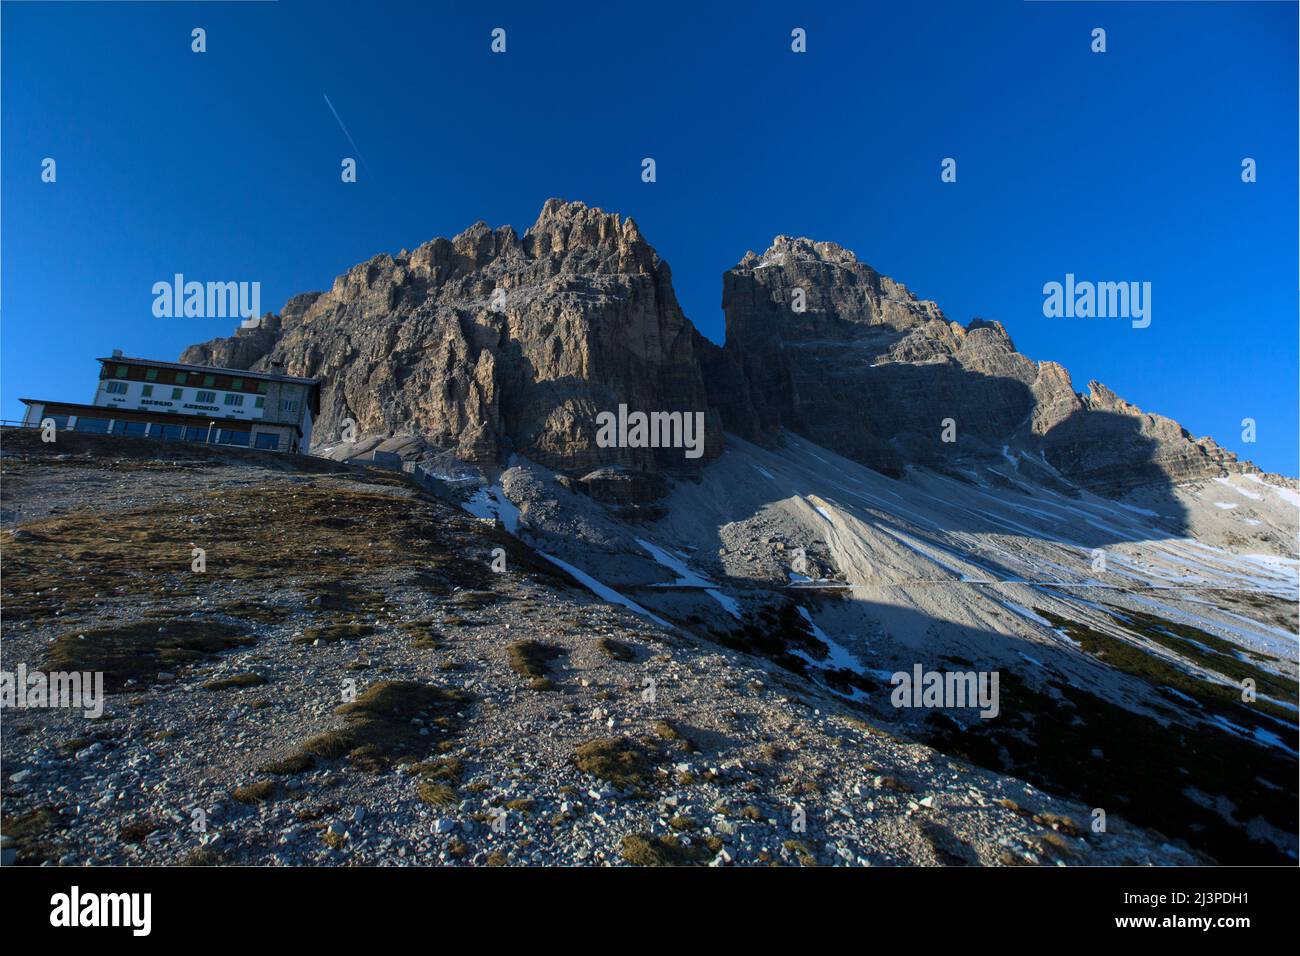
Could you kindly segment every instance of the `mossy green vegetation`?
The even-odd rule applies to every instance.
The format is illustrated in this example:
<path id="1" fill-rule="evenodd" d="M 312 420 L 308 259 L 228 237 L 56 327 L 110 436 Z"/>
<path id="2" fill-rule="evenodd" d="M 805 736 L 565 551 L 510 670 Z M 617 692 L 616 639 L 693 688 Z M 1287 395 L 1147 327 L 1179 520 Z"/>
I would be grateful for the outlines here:
<path id="1" fill-rule="evenodd" d="M 441 597 L 468 591 L 471 603 L 481 607 L 501 599 L 490 589 L 499 582 L 486 563 L 463 559 L 466 547 L 482 545 L 482 525 L 399 477 L 298 457 L 284 469 L 315 472 L 311 481 L 288 485 L 278 480 L 238 487 L 211 488 L 207 482 L 195 482 L 194 491 L 144 505 L 112 510 L 85 507 L 25 523 L 23 539 L 6 544 L 3 602 L 7 621 L 68 619 L 110 608 L 121 610 L 170 604 L 191 609 L 196 599 L 212 593 L 221 614 L 246 623 L 275 624 L 302 608 L 374 618 L 394 613 L 383 594 L 367 587 L 369 575 L 424 574 L 423 586 Z M 92 467 L 106 475 L 127 471 L 157 471 L 173 474 L 178 464 L 215 473 L 230 463 L 232 452 L 196 447 L 104 439 L 102 454 L 80 456 L 75 467 Z M 28 471 L 65 466 L 53 453 L 65 451 L 62 435 L 59 448 L 31 445 L 27 453 L 43 457 L 38 463 L 7 458 L 2 465 L 6 478 L 22 478 Z M 506 541 L 511 568 L 534 570 L 538 563 L 519 542 Z M 196 541 L 206 550 L 206 573 L 191 572 L 191 551 Z M 71 447 L 95 448 L 94 436 L 67 435 Z M 27 444 L 28 435 L 7 433 L 6 443 Z M 261 455 L 257 464 L 274 469 L 281 464 Z M 239 597 L 230 599 L 230 582 L 240 583 Z M 550 568 L 536 567 L 547 580 L 555 580 Z M 284 601 L 296 589 L 302 597 Z"/>
<path id="2" fill-rule="evenodd" d="M 1284 700 L 1295 700 L 1300 688 L 1296 681 L 1261 668 L 1248 660 L 1280 662 L 1278 658 L 1245 650 L 1222 638 L 1187 624 L 1161 619 L 1152 615 L 1125 609 L 1120 618 L 1128 629 L 1173 651 L 1183 657 L 1240 685 L 1247 678 L 1254 680 L 1258 692 L 1278 697 Z"/>
<path id="3" fill-rule="evenodd" d="M 417 783 L 417 794 L 424 803 L 434 806 L 443 807 L 455 805 L 459 799 L 455 788 L 448 784 L 430 780 L 422 780 Z"/>
<path id="4" fill-rule="evenodd" d="M 789 852 L 793 854 L 802 867 L 812 867 L 817 865 L 816 856 L 805 842 L 797 839 L 788 839 L 783 842 L 783 847 Z"/>
<path id="5" fill-rule="evenodd" d="M 292 643 L 299 644 L 312 644 L 318 641 L 325 643 L 356 640 L 374 633 L 374 627 L 369 624 L 357 622 L 340 622 L 305 628 L 303 632 L 292 639 Z"/>
<path id="6" fill-rule="evenodd" d="M 263 675 L 255 673 L 242 673 L 220 678 L 215 678 L 206 682 L 202 685 L 204 689 L 215 691 L 222 690 L 244 688 L 264 685 L 269 682 Z"/>
<path id="7" fill-rule="evenodd" d="M 1277 841 L 1293 843 L 1297 798 L 1296 761 L 1283 750 L 1196 718 L 1219 716 L 1242 728 L 1257 728 L 1281 735 L 1287 731 L 1264 713 L 1241 702 L 1239 692 L 1226 699 L 1213 691 L 1214 685 L 1165 662 L 1147 663 L 1153 656 L 1110 636 L 1038 608 L 1034 609 L 1095 653 L 1104 649 L 1110 654 L 1102 659 L 1145 684 L 1148 695 L 1138 704 L 1159 706 L 1167 721 L 1131 710 L 1075 686 L 1052 680 L 1038 690 L 1007 669 L 1000 673 L 1001 714 L 997 719 L 960 726 L 942 713 L 928 716 L 924 740 L 944 751 L 1000 772 L 1016 775 L 1048 791 L 1066 795 L 1199 848 L 1222 864 L 1294 864 Z M 1197 701 L 1188 712 L 1171 710 L 1164 686 L 1173 686 Z M 1083 832 L 1082 824 L 1057 822 L 1066 835 Z"/>
<path id="8" fill-rule="evenodd" d="M 552 690 L 555 686 L 550 676 L 551 663 L 566 653 L 563 648 L 534 640 L 521 640 L 510 644 L 507 648 L 508 661 L 511 668 L 521 675 L 529 678 L 530 686 L 536 690 Z"/>
<path id="9" fill-rule="evenodd" d="M 1192 627 L 1125 610 L 1113 618 L 1117 627 L 1173 651 L 1183 658 L 1238 683 L 1232 686 L 1205 679 L 1187 669 L 1179 667 L 1137 643 L 1124 640 L 1045 610 L 1035 609 L 1038 613 L 1079 643 L 1083 650 L 1109 665 L 1160 687 L 1169 687 L 1196 700 L 1212 712 L 1223 710 L 1236 723 L 1246 718 L 1252 727 L 1258 718 L 1258 713 L 1239 713 L 1243 705 L 1240 681 L 1247 677 L 1255 680 L 1257 693 L 1270 693 L 1288 700 L 1294 699 L 1299 689 L 1295 681 L 1280 677 L 1242 660 L 1227 650 L 1234 647 L 1230 643 Z M 1297 714 L 1268 700 L 1258 699 L 1248 706 L 1294 725 Z M 1274 733 L 1285 729 L 1273 726 Z"/>
<path id="10" fill-rule="evenodd" d="M 23 864 L 38 864 L 56 857 L 60 851 L 54 845 L 55 834 L 65 826 L 57 809 L 51 806 L 42 806 L 20 814 L 5 814 L 0 825 L 0 832 L 13 841 L 12 845 L 16 852 L 16 862 Z"/>
<path id="11" fill-rule="evenodd" d="M 160 822 L 150 817 L 143 817 L 125 824 L 119 828 L 118 835 L 119 841 L 130 844 L 142 843 L 149 835 L 161 827 Z"/>
<path id="12" fill-rule="evenodd" d="M 268 779 L 235 788 L 231 793 L 232 798 L 238 802 L 246 804 L 252 804 L 264 802 L 270 799 L 278 793 L 279 785 L 274 781 Z"/>
<path id="13" fill-rule="evenodd" d="M 611 659 L 624 662 L 635 661 L 637 652 L 629 645 L 609 637 L 602 637 L 597 640 L 597 647 Z"/>
<path id="14" fill-rule="evenodd" d="M 193 849 L 176 864 L 182 866 L 221 866 L 226 864 L 226 858 L 218 851 L 206 846 Z"/>
<path id="15" fill-rule="evenodd" d="M 402 761 L 418 762 L 439 744 L 439 738 L 455 732 L 460 725 L 456 714 L 471 702 L 471 696 L 462 690 L 409 681 L 387 681 L 370 686 L 352 702 L 336 708 L 335 713 L 346 718 L 343 727 L 316 734 L 295 747 L 287 756 L 266 765 L 268 772 L 298 772 L 294 767 L 305 767 L 309 758 L 336 759 L 345 755 L 352 766 L 368 772 L 381 772 Z"/>
<path id="16" fill-rule="evenodd" d="M 645 833 L 632 833 L 623 837 L 620 846 L 620 854 L 627 863 L 637 866 L 685 866 L 706 864 L 713 859 L 714 852 L 701 843 L 687 843 L 675 835 L 652 835 Z"/>
<path id="17" fill-rule="evenodd" d="M 177 617 L 173 619 L 143 621 L 112 627 L 90 629 L 66 633 L 56 639 L 46 652 L 45 667 L 52 671 L 103 672 L 105 693 L 121 692 L 130 680 L 136 685 L 146 685 L 156 681 L 159 672 L 174 671 L 229 649 L 252 644 L 253 640 L 237 625 L 204 618 Z"/>
<path id="18" fill-rule="evenodd" d="M 623 790 L 637 790 L 649 784 L 653 766 L 650 752 L 644 746 L 626 737 L 594 739 L 578 747 L 575 753 L 574 762 L 578 769 L 610 783 Z"/>
<path id="19" fill-rule="evenodd" d="M 401 628 L 411 639 L 411 648 L 417 650 L 438 650 L 444 646 L 444 636 L 437 628 L 434 621 L 430 619 L 423 619 L 402 624 Z"/>
<path id="20" fill-rule="evenodd" d="M 291 775 L 304 772 L 314 768 L 315 761 L 312 755 L 303 750 L 296 750 L 283 758 L 269 761 L 260 768 L 262 772 L 280 775 Z"/>

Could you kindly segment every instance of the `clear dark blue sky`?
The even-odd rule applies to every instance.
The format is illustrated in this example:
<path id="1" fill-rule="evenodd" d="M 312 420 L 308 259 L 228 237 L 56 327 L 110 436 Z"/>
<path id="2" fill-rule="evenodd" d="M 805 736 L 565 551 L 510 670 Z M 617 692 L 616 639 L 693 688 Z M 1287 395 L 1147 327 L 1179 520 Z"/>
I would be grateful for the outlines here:
<path id="1" fill-rule="evenodd" d="M 671 266 L 684 310 L 708 337 L 723 338 L 720 273 L 782 232 L 838 242 L 963 323 L 976 315 L 1001 321 L 1025 354 L 1064 363 L 1081 391 L 1090 377 L 1273 470 L 1297 474 L 1297 16 L 1295 3 L 735 3 L 729 13 L 713 3 L 284 3 L 7 3 L 3 4 L 2 415 L 19 416 L 18 396 L 91 399 L 98 356 L 117 346 L 130 354 L 174 358 L 185 345 L 232 331 L 232 320 L 153 318 L 151 285 L 178 272 L 197 280 L 260 280 L 264 310 L 303 290 L 324 289 L 350 264 L 459 231 L 479 219 L 525 229 L 552 195 L 631 215 Z M 1041 287 L 1071 271 L 1082 278 L 1152 282 L 1153 324 L 1136 331 L 1125 320 L 1045 319 Z M 328 95 L 360 150 L 360 182 L 341 184 L 339 160 L 354 152 L 323 99 Z M 958 159 L 958 183 L 940 183 L 940 160 Z M 808 54 L 790 52 L 791 28 L 808 30 Z M 1105 27 L 1109 52 L 1090 53 L 1090 30 Z M 190 52 L 190 29 L 207 29 L 208 53 Z M 657 159 L 658 183 L 641 183 L 640 159 Z M 508 53 L 492 55 L 489 32 L 506 28 Z M 41 159 L 57 159 L 58 183 L 40 182 Z M 1258 420 L 1258 444 L 1241 442 L 1243 417 Z M 1245 156 L 1258 160 L 1258 183 L 1240 182 Z"/>

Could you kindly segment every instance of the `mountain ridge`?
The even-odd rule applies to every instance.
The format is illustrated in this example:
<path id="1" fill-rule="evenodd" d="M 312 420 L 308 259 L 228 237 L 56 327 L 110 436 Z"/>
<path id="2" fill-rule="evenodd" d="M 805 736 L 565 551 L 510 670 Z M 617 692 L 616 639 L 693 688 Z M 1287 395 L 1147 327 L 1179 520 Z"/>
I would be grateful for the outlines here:
<path id="1" fill-rule="evenodd" d="M 1261 471 L 1207 437 L 1197 438 L 1171 418 L 1142 411 L 1097 381 L 1078 393 L 1063 365 L 1022 355 L 1001 322 L 974 317 L 964 326 L 837 243 L 779 235 L 762 255 L 749 251 L 722 277 L 727 340 L 720 347 L 698 332 L 677 302 L 669 268 L 632 219 L 578 202 L 549 199 L 525 234 L 479 221 L 451 239 L 436 237 L 408 252 L 381 253 L 341 273 L 328 291 L 298 294 L 252 329 L 191 346 L 180 355 L 185 362 L 264 369 L 278 362 L 288 373 L 325 378 L 317 440 L 336 443 L 349 417 L 362 437 L 411 435 L 473 463 L 498 465 L 516 452 L 574 475 L 609 464 L 647 471 L 690 472 L 693 464 L 667 449 L 599 448 L 593 418 L 621 403 L 646 410 L 702 411 L 706 418 L 705 464 L 721 453 L 724 429 L 759 444 L 772 443 L 786 428 L 890 475 L 917 464 L 943 468 L 956 457 L 997 458 L 1009 447 L 1041 456 L 1059 474 L 1101 490 Z"/>

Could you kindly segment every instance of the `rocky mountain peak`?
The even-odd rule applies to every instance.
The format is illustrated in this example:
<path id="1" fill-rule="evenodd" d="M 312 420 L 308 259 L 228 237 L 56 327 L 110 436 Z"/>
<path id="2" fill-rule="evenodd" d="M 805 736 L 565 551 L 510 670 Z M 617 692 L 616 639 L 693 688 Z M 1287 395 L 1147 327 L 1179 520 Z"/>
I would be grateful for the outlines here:
<path id="1" fill-rule="evenodd" d="M 788 323 L 792 329 L 803 329 L 821 336 L 828 329 L 818 316 L 842 322 L 877 324 L 888 322 L 905 328 L 945 318 L 937 303 L 918 299 L 903 285 L 873 269 L 852 252 L 835 243 L 779 235 L 760 257 L 749 251 L 738 265 L 724 274 L 724 311 L 730 301 L 742 302 L 753 299 L 754 309 L 743 307 L 728 311 L 728 337 L 732 336 L 731 314 L 741 317 L 766 310 L 758 306 L 759 301 L 770 300 L 775 311 L 802 317 Z M 736 323 L 735 334 L 744 338 L 749 332 L 744 323 Z M 800 291 L 803 311 L 799 312 L 794 303 Z M 758 334 L 766 336 L 768 331 L 759 328 Z"/>
<path id="2" fill-rule="evenodd" d="M 316 440 L 333 443 L 349 419 L 364 437 L 418 440 L 476 463 L 499 463 L 514 452 L 574 476 L 605 466 L 657 471 L 697 468 L 722 451 L 722 428 L 763 444 L 790 430 L 883 472 L 898 476 L 911 466 L 949 467 L 961 456 L 1002 460 L 1008 445 L 1038 454 L 1064 477 L 1099 487 L 1224 474 L 1250 469 L 1211 441 L 1194 439 L 1174 421 L 1139 410 L 1096 381 L 1077 395 L 1064 368 L 1020 355 L 1001 323 L 976 317 L 963 326 L 836 243 L 778 235 L 762 256 L 750 252 L 722 278 L 727 344 L 721 349 L 704 339 L 679 309 L 669 269 L 632 220 L 577 201 L 548 200 L 524 234 L 478 221 L 452 238 L 435 238 L 412 251 L 378 255 L 338 276 L 328 292 L 299 295 L 256 328 L 186 349 L 182 361 L 242 368 L 280 365 L 287 373 L 325 379 Z M 706 436 L 703 456 L 687 459 L 679 448 L 600 447 L 595 417 L 622 405 L 630 411 L 702 414 Z M 956 422 L 956 442 L 941 438 L 947 420 Z"/>
<path id="3" fill-rule="evenodd" d="M 779 264 L 786 260 L 802 260 L 842 265 L 857 264 L 858 261 L 854 253 L 833 242 L 820 242 L 804 237 L 793 237 L 778 235 L 772 241 L 772 245 L 760 256 L 755 256 L 751 250 L 742 260 L 741 265 L 757 263 L 757 267 L 772 264 Z"/>
<path id="4" fill-rule="evenodd" d="M 1076 395 L 1068 373 L 1056 363 L 1037 363 L 1018 352 L 1002 323 L 975 317 L 965 326 L 947 320 L 937 303 L 916 298 L 905 286 L 881 274 L 835 243 L 779 236 L 761 257 L 750 253 L 723 277 L 728 359 L 748 384 L 757 432 L 772 434 L 786 428 L 889 474 L 900 474 L 910 465 L 948 467 L 959 457 L 999 458 L 1010 444 L 1041 453 L 1063 476 L 1113 490 L 1138 484 L 1250 470 L 1213 442 L 1197 441 L 1169 418 L 1146 414 L 1095 381 L 1083 395 Z M 734 406 L 722 406 L 726 426 L 744 435 Z M 953 421 L 956 439 L 944 441 L 941 424 Z"/>
<path id="5" fill-rule="evenodd" d="M 187 349 L 182 360 L 259 369 L 280 362 L 287 372 L 326 380 L 315 434 L 319 443 L 336 443 L 347 421 L 356 422 L 358 438 L 418 439 L 479 464 L 497 464 L 516 451 L 558 470 L 580 473 L 608 464 L 648 470 L 691 470 L 721 452 L 721 427 L 704 385 L 701 351 L 711 347 L 680 312 L 668 268 L 632 221 L 579 202 L 547 201 L 536 221 L 521 237 L 511 228 L 477 222 L 451 239 L 435 238 L 409 253 L 381 254 L 339 275 L 328 293 L 292 299 L 278 325 L 271 323 L 254 338 L 242 333 Z M 684 448 L 633 444 L 603 448 L 597 441 L 597 416 L 623 407 L 630 411 L 703 416 L 704 452 L 687 457 Z"/>
<path id="6" fill-rule="evenodd" d="M 545 203 L 537 220 L 525 233 L 524 246 L 530 256 L 536 259 L 553 258 L 567 271 L 601 273 L 656 273 L 663 265 L 656 252 L 645 240 L 634 220 L 574 201 L 566 201 L 552 198 Z"/>

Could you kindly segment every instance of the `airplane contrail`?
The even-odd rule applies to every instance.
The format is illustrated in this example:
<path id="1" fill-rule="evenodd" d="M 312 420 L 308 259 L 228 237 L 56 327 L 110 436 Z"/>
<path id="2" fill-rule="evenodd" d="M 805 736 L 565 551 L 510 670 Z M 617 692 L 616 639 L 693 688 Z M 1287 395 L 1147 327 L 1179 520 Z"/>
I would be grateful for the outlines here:
<path id="1" fill-rule="evenodd" d="M 335 108 L 333 106 L 327 95 L 323 94 L 325 100 L 338 124 L 351 145 L 359 160 L 364 161 L 356 144 Z"/>

